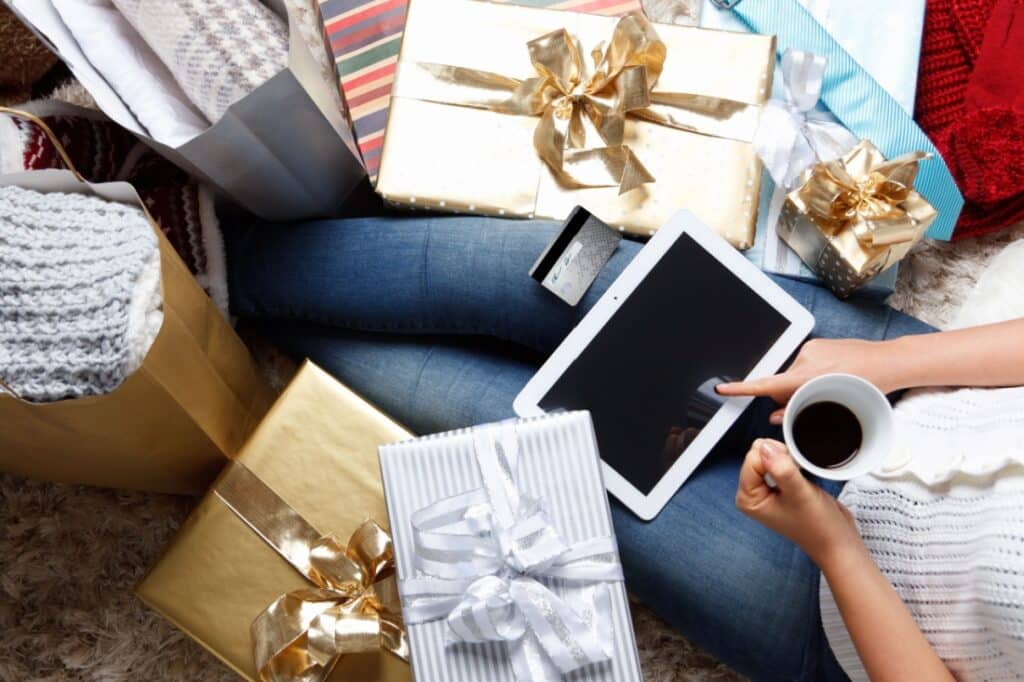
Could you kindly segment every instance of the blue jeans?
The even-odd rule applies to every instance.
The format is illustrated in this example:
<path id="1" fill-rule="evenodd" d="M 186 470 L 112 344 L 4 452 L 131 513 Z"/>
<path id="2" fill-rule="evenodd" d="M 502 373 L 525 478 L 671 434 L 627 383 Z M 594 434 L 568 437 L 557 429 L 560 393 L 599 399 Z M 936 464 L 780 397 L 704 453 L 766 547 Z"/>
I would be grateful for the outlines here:
<path id="1" fill-rule="evenodd" d="M 624 241 L 577 308 L 567 306 L 529 278 L 527 272 L 559 227 L 552 223 L 452 217 L 340 219 L 278 226 L 229 226 L 226 230 L 231 300 L 235 314 L 258 322 L 272 341 L 296 356 L 307 356 L 417 433 L 430 433 L 513 417 L 512 400 L 540 365 L 641 248 L 637 243 Z M 654 521 L 644 522 L 613 500 L 612 512 L 629 590 L 685 635 L 740 672 L 756 679 L 845 679 L 824 638 L 818 608 L 819 571 L 797 547 L 736 511 L 734 501 L 740 461 L 754 437 L 779 434 L 766 421 L 772 406 L 762 399 L 753 405 Z M 816 316 L 815 336 L 879 339 L 932 330 L 925 324 L 871 300 L 841 302 L 825 289 L 779 277 L 776 281 Z M 840 486 L 822 482 L 835 495 Z"/>

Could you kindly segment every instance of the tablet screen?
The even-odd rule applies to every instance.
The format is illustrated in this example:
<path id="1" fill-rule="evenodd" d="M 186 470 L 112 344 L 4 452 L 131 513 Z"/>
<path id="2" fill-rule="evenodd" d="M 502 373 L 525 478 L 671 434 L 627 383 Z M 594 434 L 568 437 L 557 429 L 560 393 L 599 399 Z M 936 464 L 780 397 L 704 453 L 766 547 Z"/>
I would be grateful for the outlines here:
<path id="1" fill-rule="evenodd" d="M 590 409 L 603 460 L 645 495 L 649 493 L 724 402 L 713 390 L 718 383 L 746 377 L 789 327 L 790 322 L 688 235 L 684 233 L 659 261 L 538 404 L 546 411 L 561 409 Z"/>

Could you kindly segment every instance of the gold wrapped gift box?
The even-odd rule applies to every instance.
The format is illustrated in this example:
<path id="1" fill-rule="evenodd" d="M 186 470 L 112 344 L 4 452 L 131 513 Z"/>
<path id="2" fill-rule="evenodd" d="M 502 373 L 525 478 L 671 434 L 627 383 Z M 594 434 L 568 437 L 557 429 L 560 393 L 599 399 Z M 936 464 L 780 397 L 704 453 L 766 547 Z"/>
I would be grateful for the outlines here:
<path id="1" fill-rule="evenodd" d="M 307 363 L 278 400 L 237 458 L 198 505 L 136 591 L 142 599 L 246 679 L 258 680 L 251 627 L 264 611 L 287 593 L 316 587 L 268 544 L 228 503 L 232 489 L 255 476 L 256 492 L 237 494 L 235 508 L 266 499 L 266 489 L 261 497 L 259 487 L 271 490 L 316 530 L 334 534 L 343 545 L 368 519 L 386 525 L 387 517 L 377 455 L 379 445 L 410 438 L 410 434 L 315 366 Z M 342 655 L 328 679 L 334 682 L 345 680 L 401 682 L 412 678 L 408 664 L 386 651 Z"/>
<path id="2" fill-rule="evenodd" d="M 606 222 L 638 235 L 650 235 L 680 208 L 688 208 L 740 249 L 753 245 L 762 167 L 752 144 L 761 109 L 770 94 L 775 52 L 774 37 L 648 23 L 637 14 L 619 20 L 610 17 L 465 0 L 413 0 L 409 5 L 376 190 L 389 201 L 424 208 L 493 215 L 564 219 L 575 205 L 582 205 Z"/>
<path id="3" fill-rule="evenodd" d="M 813 166 L 801 176 L 800 185 L 788 194 L 780 215 L 778 233 L 812 271 L 839 297 L 846 297 L 871 279 L 897 263 L 920 241 L 937 216 L 937 210 L 913 189 L 919 163 L 928 156 L 918 151 L 889 161 L 866 139 L 840 158 Z"/>

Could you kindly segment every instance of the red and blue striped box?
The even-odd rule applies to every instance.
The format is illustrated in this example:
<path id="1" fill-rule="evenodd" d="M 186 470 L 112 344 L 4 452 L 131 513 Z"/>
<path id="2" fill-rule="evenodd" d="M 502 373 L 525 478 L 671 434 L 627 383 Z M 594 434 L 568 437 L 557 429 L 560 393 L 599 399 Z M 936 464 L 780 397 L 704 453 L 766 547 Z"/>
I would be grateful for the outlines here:
<path id="1" fill-rule="evenodd" d="M 369 175 L 375 180 L 378 170 L 391 90 L 405 22 L 407 0 L 320 0 L 320 10 L 323 17 L 328 44 L 334 56 L 342 90 L 349 108 L 359 146 Z M 616 16 L 641 9 L 639 0 L 517 0 L 514 4 L 536 7 L 545 7 Z"/>

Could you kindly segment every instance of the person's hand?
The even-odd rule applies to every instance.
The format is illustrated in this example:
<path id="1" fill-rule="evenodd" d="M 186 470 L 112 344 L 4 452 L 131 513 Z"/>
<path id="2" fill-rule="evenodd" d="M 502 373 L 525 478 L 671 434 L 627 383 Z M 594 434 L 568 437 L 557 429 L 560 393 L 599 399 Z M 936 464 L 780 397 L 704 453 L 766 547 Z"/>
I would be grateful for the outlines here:
<path id="1" fill-rule="evenodd" d="M 742 465 L 736 497 L 736 505 L 741 512 L 795 543 L 818 565 L 822 566 L 844 549 L 861 545 L 860 537 L 852 516 L 840 502 L 805 478 L 790 455 L 785 445 L 774 440 L 760 439 L 754 442 Z M 765 474 L 770 474 L 776 487 L 770 487 L 765 480 Z"/>
<path id="2" fill-rule="evenodd" d="M 741 396 L 769 397 L 782 407 L 770 416 L 770 423 L 781 424 L 785 405 L 798 388 L 808 381 L 822 375 L 833 373 L 844 373 L 856 375 L 869 381 L 886 394 L 904 387 L 900 386 L 894 370 L 894 363 L 888 361 L 888 343 L 849 339 L 839 340 L 813 339 L 804 344 L 791 366 L 783 373 L 750 381 L 719 384 L 716 389 L 721 396 Z"/>

